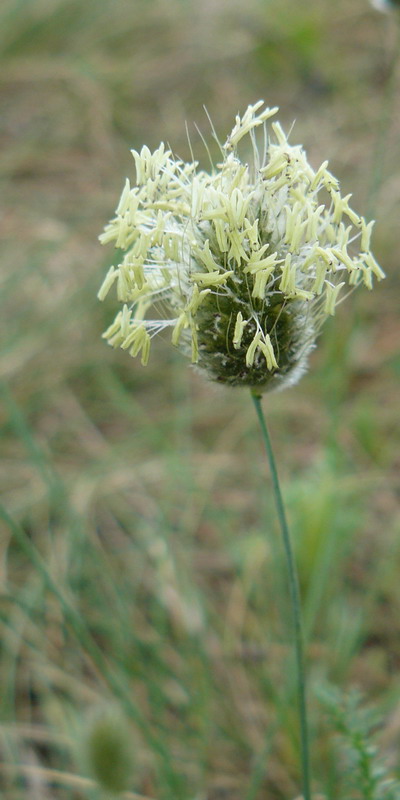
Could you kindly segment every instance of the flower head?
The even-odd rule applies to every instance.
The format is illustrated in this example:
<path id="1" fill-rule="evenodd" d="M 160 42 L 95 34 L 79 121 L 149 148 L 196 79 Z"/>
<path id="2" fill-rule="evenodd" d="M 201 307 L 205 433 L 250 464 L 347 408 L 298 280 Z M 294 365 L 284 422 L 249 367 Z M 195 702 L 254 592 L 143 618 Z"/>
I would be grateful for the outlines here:
<path id="1" fill-rule="evenodd" d="M 301 146 L 291 145 L 278 122 L 269 122 L 278 109 L 264 108 L 261 100 L 236 119 L 235 125 L 221 149 L 221 160 L 209 174 L 198 169 L 198 163 L 183 163 L 161 144 L 152 154 L 146 146 L 140 152 L 132 151 L 136 166 L 136 186 L 127 181 L 113 219 L 99 238 L 103 244 L 113 241 L 124 253 L 122 261 L 109 269 L 98 295 L 102 301 L 115 283 L 122 308 L 104 336 L 113 347 L 120 347 L 147 364 L 151 340 L 155 334 L 169 328 L 172 341 L 211 379 L 231 385 L 248 386 L 263 391 L 294 383 L 303 372 L 323 321 L 346 295 L 346 290 L 361 283 L 371 290 L 374 276 L 379 279 L 385 276 L 369 249 L 373 221 L 368 223 L 349 206 L 350 195 L 341 197 L 338 181 L 328 170 L 328 161 L 314 171 Z M 246 137 L 249 144 L 249 163 L 240 160 L 237 146 Z M 255 131 L 260 125 L 263 130 L 263 147 L 258 148 Z"/>

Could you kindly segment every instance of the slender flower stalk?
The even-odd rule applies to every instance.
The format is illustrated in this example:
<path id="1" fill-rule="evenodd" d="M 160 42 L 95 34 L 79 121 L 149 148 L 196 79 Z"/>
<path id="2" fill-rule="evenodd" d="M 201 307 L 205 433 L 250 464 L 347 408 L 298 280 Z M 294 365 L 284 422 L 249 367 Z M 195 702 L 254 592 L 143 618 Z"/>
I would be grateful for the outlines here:
<path id="1" fill-rule="evenodd" d="M 260 395 L 253 391 L 252 396 L 262 435 L 263 441 L 269 464 L 276 508 L 284 547 L 287 569 L 292 613 L 293 641 L 296 661 L 297 693 L 300 727 L 301 755 L 303 779 L 303 800 L 311 800 L 309 741 L 304 650 L 302 624 L 301 603 L 298 577 L 285 510 L 276 463 L 269 433 L 262 408 Z"/>
<path id="2" fill-rule="evenodd" d="M 367 222 L 349 204 L 351 195 L 341 196 L 338 180 L 329 172 L 327 160 L 314 170 L 301 146 L 290 144 L 278 121 L 271 121 L 278 109 L 265 108 L 261 100 L 240 115 L 224 144 L 219 144 L 221 158 L 209 174 L 199 169 L 197 162 L 184 163 L 162 145 L 152 153 L 144 146 L 140 152 L 132 151 L 136 168 L 136 185 L 127 180 L 115 213 L 100 238 L 103 245 L 113 241 L 124 257 L 109 268 L 97 296 L 103 301 L 113 286 L 122 307 L 103 336 L 113 348 L 119 347 L 147 363 L 154 334 L 169 330 L 172 343 L 209 379 L 234 387 L 247 387 L 251 390 L 271 470 L 273 488 L 287 564 L 292 612 L 300 723 L 303 782 L 303 800 L 311 800 L 305 671 L 298 581 L 275 461 L 260 401 L 261 393 L 295 384 L 305 371 L 323 322 L 356 286 L 363 285 L 371 291 L 374 280 L 385 276 L 369 248 L 373 221 Z M 245 161 L 238 153 L 248 143 Z"/>

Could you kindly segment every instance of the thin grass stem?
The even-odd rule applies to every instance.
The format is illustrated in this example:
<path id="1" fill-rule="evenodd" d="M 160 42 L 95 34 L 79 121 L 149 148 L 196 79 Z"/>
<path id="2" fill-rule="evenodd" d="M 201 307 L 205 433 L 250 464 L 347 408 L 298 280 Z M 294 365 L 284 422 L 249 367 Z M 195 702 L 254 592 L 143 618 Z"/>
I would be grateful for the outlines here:
<path id="1" fill-rule="evenodd" d="M 252 397 L 255 407 L 270 468 L 275 502 L 283 541 L 288 574 L 291 606 L 296 666 L 297 692 L 300 728 L 303 793 L 304 800 L 311 800 L 310 776 L 309 739 L 307 712 L 306 683 L 300 595 L 298 577 L 280 485 L 276 463 L 269 434 L 261 404 L 261 396 L 252 390 Z"/>

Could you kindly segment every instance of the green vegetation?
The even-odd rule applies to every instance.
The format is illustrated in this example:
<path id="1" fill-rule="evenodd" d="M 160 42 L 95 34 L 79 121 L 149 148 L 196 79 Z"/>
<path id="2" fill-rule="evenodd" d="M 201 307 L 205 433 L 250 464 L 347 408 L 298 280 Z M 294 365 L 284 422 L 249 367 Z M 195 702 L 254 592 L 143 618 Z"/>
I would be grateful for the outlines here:
<path id="1" fill-rule="evenodd" d="M 159 337 L 146 370 L 122 352 L 111 351 L 99 336 L 116 312 L 111 299 L 100 305 L 95 297 L 111 255 L 96 240 L 115 207 L 125 175 L 134 173 L 128 147 L 156 146 L 163 137 L 181 157 L 190 158 L 190 146 L 182 133 L 186 118 L 195 155 L 207 168 L 209 159 L 192 119 L 210 139 L 203 103 L 223 137 L 230 128 L 233 114 L 260 98 L 281 107 L 280 119 L 306 147 L 312 164 L 318 165 L 328 154 L 344 194 L 354 189 L 356 208 L 377 218 L 373 250 L 390 277 L 371 294 L 360 288 L 354 303 L 346 303 L 323 335 L 308 374 L 296 388 L 264 400 L 281 476 L 299 567 L 307 638 L 315 789 L 331 800 L 356 800 L 358 790 L 343 787 L 356 736 L 360 754 L 369 751 L 344 705 L 346 756 L 341 753 L 318 693 L 327 680 L 346 694 L 355 685 L 382 719 L 374 737 L 391 777 L 399 777 L 400 700 L 398 443 L 396 437 L 400 356 L 397 329 L 400 122 L 395 104 L 398 81 L 396 16 L 379 14 L 364 0 L 311 0 L 305 4 L 287 0 L 213 0 L 3 0 L 0 12 L 1 90 L 0 171 L 5 204 L 0 221 L 2 237 L 1 482 L 3 497 L 0 543 L 0 794 L 7 800 L 105 800 L 110 791 L 94 781 L 101 773 L 88 764 L 87 748 L 94 722 L 114 709 L 131 740 L 133 775 L 126 798 L 137 793 L 160 800 L 280 800 L 293 800 L 299 792 L 299 752 L 286 580 L 272 495 L 266 487 L 262 448 L 248 393 L 209 385 Z"/>

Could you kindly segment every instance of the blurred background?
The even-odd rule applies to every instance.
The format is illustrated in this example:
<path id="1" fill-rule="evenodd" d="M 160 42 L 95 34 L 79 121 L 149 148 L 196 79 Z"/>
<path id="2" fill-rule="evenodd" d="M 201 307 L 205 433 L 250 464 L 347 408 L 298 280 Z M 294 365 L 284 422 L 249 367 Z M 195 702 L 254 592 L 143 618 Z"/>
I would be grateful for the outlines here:
<path id="1" fill-rule="evenodd" d="M 398 328 L 398 251 L 400 187 L 398 15 L 376 11 L 366 0 L 246 0 L 1 0 L 0 23 L 2 236 L 1 483 L 4 500 L 0 546 L 1 705 L 0 788 L 5 800 L 100 799 L 123 789 L 166 800 L 246 800 L 292 798 L 299 794 L 299 750 L 285 580 L 274 509 L 255 416 L 248 394 L 208 385 L 161 337 L 155 342 L 148 368 L 105 345 L 100 334 L 116 313 L 113 299 L 98 304 L 95 294 L 115 253 L 98 245 L 97 237 L 114 211 L 126 176 L 135 178 L 130 148 L 156 147 L 162 138 L 181 158 L 191 158 L 185 122 L 196 157 L 206 169 L 209 161 L 196 124 L 215 152 L 205 107 L 222 139 L 230 132 L 235 115 L 260 98 L 281 108 L 279 119 L 287 130 L 295 122 L 290 142 L 303 144 L 315 169 L 326 158 L 358 212 L 377 219 L 372 248 L 389 277 L 370 293 L 361 288 L 326 327 L 306 377 L 297 388 L 264 398 L 293 531 L 305 611 L 316 788 L 330 798 L 343 798 L 343 768 L 317 688 L 329 680 L 344 691 L 355 685 L 382 713 L 378 742 L 393 775 L 400 769 L 400 584 L 398 394 L 400 359 Z M 101 769 L 112 751 L 121 770 L 113 784 Z"/>

